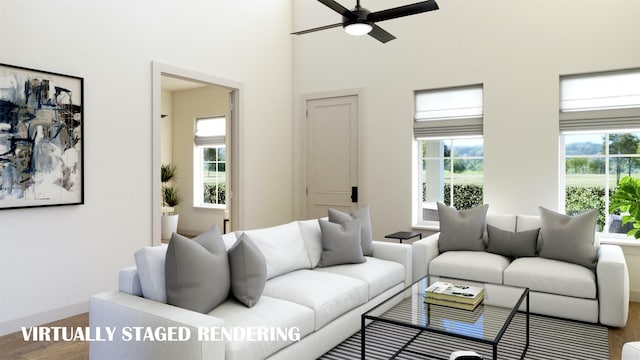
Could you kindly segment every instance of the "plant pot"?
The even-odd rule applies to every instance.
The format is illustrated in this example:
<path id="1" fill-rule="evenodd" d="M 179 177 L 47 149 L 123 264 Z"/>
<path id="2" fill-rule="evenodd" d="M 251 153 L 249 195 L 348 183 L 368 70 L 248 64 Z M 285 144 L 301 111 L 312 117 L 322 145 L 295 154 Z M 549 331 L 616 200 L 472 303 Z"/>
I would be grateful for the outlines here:
<path id="1" fill-rule="evenodd" d="M 162 215 L 161 222 L 161 240 L 169 240 L 174 232 L 177 232 L 178 223 L 178 219 L 179 215 L 175 214 L 176 215 Z"/>

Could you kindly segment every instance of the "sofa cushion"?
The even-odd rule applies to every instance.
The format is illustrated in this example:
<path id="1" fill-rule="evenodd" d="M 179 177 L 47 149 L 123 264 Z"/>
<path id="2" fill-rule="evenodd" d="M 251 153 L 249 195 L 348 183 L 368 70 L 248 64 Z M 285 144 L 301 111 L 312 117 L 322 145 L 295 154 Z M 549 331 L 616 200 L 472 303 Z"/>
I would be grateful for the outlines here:
<path id="1" fill-rule="evenodd" d="M 502 230 L 491 225 L 487 224 L 488 240 L 487 251 L 493 253 L 503 255 L 509 257 L 516 257 L 535 256 L 539 229 L 530 230 L 517 232 Z"/>
<path id="2" fill-rule="evenodd" d="M 145 247 L 135 252 L 134 256 L 143 296 L 146 298 L 164 303 L 167 303 L 167 295 L 165 279 L 165 261 L 167 250 L 167 245 L 163 244 L 159 246 L 149 247 Z"/>
<path id="3" fill-rule="evenodd" d="M 259 299 L 263 291 L 266 281 L 267 268 L 264 256 L 257 248 L 253 242 L 247 234 L 243 234 L 228 251 L 231 281 L 231 290 L 233 295 L 241 302 L 250 308 L 255 305 Z"/>
<path id="4" fill-rule="evenodd" d="M 567 262 L 537 257 L 515 259 L 504 271 L 504 284 L 522 287 L 528 287 L 532 291 L 542 292 L 567 296 L 591 299 L 596 299 L 596 281 L 595 274 L 585 267 Z"/>
<path id="5" fill-rule="evenodd" d="M 189 239 L 174 232 L 168 246 L 165 264 L 167 299 L 169 304 L 206 314 L 227 298 L 230 287 L 230 277 L 228 257 L 224 243 L 218 227 L 214 227 L 193 239 Z"/>
<path id="6" fill-rule="evenodd" d="M 353 220 L 357 219 L 361 220 L 362 231 L 361 232 L 361 243 L 362 251 L 365 256 L 373 256 L 373 250 L 372 228 L 371 223 L 369 206 L 365 206 L 350 213 L 346 213 L 335 209 L 329 208 L 328 213 L 329 221 L 343 225 Z"/>
<path id="7" fill-rule="evenodd" d="M 235 244 L 237 240 L 236 233 L 234 232 L 231 233 L 223 234 L 222 237 L 223 240 L 225 245 L 225 248 L 228 250 Z"/>
<path id="8" fill-rule="evenodd" d="M 263 296 L 254 307 L 248 308 L 232 299 L 225 301 L 208 314 L 224 320 L 224 328 L 228 331 L 254 329 L 270 329 L 274 331 L 290 331 L 294 334 L 298 333 L 301 338 L 313 332 L 314 328 L 314 312 L 307 307 L 279 299 Z M 226 359 L 264 359 L 294 342 L 288 335 L 285 339 L 280 337 L 275 341 L 225 341 Z"/>
<path id="9" fill-rule="evenodd" d="M 290 223 L 268 228 L 246 231 L 244 232 L 250 237 L 261 252 L 265 257 L 267 265 L 267 279 L 296 270 L 301 269 L 310 268 L 311 266 L 308 254 L 306 250 L 301 230 L 297 222 Z"/>
<path id="10" fill-rule="evenodd" d="M 484 235 L 486 214 L 488 209 L 488 205 L 479 206 L 471 209 L 458 211 L 439 202 L 437 203 L 440 226 L 440 232 L 438 244 L 439 252 L 462 250 L 477 251 L 481 251 L 485 249 Z"/>
<path id="11" fill-rule="evenodd" d="M 592 210 L 579 215 L 571 216 L 560 214 L 542 207 L 539 207 L 542 225 L 541 229 L 542 235 L 542 247 L 538 256 L 545 258 L 566 261 L 588 267 L 592 269 L 595 268 L 596 260 L 595 234 L 598 211 Z"/>
<path id="12" fill-rule="evenodd" d="M 508 214 L 486 214 L 486 222 L 487 226 L 491 225 L 499 229 L 509 231 L 516 231 L 516 222 L 517 216 Z"/>
<path id="13" fill-rule="evenodd" d="M 503 280 L 503 270 L 511 263 L 509 259 L 501 255 L 479 251 L 450 251 L 439 255 L 429 263 L 428 274 L 447 277 L 467 279 L 469 280 L 501 284 Z"/>
<path id="14" fill-rule="evenodd" d="M 315 330 L 319 329 L 341 315 L 367 302 L 368 298 L 368 287 L 366 282 L 351 277 L 313 270 L 297 270 L 268 280 L 264 290 L 263 295 L 293 302 L 313 309 L 315 314 Z"/>
<path id="15" fill-rule="evenodd" d="M 321 258 L 318 266 L 323 267 L 342 264 L 348 264 L 361 263 L 366 261 L 363 255 L 361 244 L 362 221 L 358 219 L 344 223 L 344 225 L 319 219 L 321 231 L 322 247 L 323 248 Z"/>
<path id="16" fill-rule="evenodd" d="M 342 275 L 358 279 L 367 283 L 368 287 L 368 298 L 370 300 L 379 295 L 388 289 L 399 284 L 404 284 L 405 270 L 403 266 L 396 262 L 371 257 L 367 257 L 366 262 L 361 264 L 348 264 L 314 269 L 314 271 L 319 271 Z"/>
<path id="17" fill-rule="evenodd" d="M 309 256 L 310 264 L 311 268 L 315 268 L 319 263 L 322 252 L 322 248 L 321 231 L 318 219 L 312 219 L 310 220 L 298 221 L 298 224 L 300 227 L 306 249 Z"/>

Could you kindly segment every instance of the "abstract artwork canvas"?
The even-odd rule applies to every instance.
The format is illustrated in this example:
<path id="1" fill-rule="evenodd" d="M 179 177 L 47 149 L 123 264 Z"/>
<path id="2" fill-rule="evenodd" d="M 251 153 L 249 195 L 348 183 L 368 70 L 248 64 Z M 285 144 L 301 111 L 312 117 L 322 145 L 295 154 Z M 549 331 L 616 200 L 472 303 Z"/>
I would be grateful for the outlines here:
<path id="1" fill-rule="evenodd" d="M 3 64 L 0 64 L 0 209 L 60 205 L 82 204 L 84 200 L 83 167 L 83 78 Z"/>

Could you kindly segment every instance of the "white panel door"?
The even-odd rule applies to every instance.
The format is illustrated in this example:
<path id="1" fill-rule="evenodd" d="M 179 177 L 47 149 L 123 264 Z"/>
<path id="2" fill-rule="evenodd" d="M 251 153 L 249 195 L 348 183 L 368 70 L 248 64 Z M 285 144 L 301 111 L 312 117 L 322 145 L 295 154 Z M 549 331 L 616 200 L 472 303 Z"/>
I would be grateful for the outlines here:
<path id="1" fill-rule="evenodd" d="M 326 217 L 329 208 L 347 211 L 357 208 L 358 162 L 358 96 L 346 96 L 307 100 L 307 216 L 311 218 Z"/>

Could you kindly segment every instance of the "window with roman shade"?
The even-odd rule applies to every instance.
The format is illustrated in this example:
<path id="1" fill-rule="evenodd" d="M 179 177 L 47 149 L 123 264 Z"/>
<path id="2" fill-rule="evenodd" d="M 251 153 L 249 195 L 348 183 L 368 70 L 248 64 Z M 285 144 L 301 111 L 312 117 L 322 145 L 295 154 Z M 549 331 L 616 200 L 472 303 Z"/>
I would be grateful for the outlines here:
<path id="1" fill-rule="evenodd" d="M 622 215 L 609 213 L 610 196 L 624 176 L 640 177 L 640 69 L 564 76 L 560 77 L 560 94 L 559 125 L 561 146 L 560 161 L 566 166 L 560 180 L 565 189 L 560 205 L 567 214 L 576 214 L 595 208 L 599 211 L 597 230 L 614 236 L 618 233 L 621 237 L 629 230 L 628 225 L 622 223 Z"/>
<path id="2" fill-rule="evenodd" d="M 209 117 L 196 119 L 196 132 L 194 138 L 194 207 L 226 208 L 227 178 L 226 118 L 227 117 Z"/>
<path id="3" fill-rule="evenodd" d="M 415 91 L 415 111 L 414 122 L 415 154 L 413 204 L 413 225 L 436 229 L 439 225 L 439 218 L 436 203 L 440 202 L 458 209 L 467 209 L 483 204 L 483 85 L 469 86 L 419 91 Z"/>

